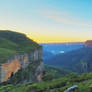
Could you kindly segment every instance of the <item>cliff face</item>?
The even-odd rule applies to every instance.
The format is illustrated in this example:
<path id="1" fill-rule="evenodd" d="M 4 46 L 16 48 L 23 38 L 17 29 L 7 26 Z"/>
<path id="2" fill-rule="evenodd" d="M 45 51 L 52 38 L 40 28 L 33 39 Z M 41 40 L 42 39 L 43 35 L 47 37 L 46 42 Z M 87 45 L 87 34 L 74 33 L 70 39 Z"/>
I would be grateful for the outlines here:
<path id="1" fill-rule="evenodd" d="M 6 81 L 13 75 L 14 76 L 21 68 L 24 69 L 25 69 L 29 66 L 33 66 L 30 68 L 30 72 L 29 73 L 33 71 L 34 71 L 34 74 L 30 76 L 35 77 L 36 79 L 34 80 L 41 81 L 41 79 L 43 72 L 42 58 L 43 52 L 42 51 L 42 47 L 40 47 L 34 50 L 28 54 L 27 53 L 23 54 L 19 55 L 21 54 L 18 55 L 18 54 L 12 57 L 8 58 L 6 62 L 8 63 L 5 63 L 1 64 L 0 71 L 0 82 L 2 82 Z M 31 77 L 30 78 L 30 81 L 35 81 L 31 79 Z M 22 76 L 24 75 L 20 75 L 20 79 Z M 32 69 L 34 66 L 35 68 L 32 70 Z"/>
<path id="2" fill-rule="evenodd" d="M 5 30 L 0 30 L 0 82 L 4 82 L 8 80 L 11 80 L 16 82 L 17 80 L 17 82 L 22 81 L 20 82 L 24 81 L 28 81 L 32 82 L 37 81 L 41 81 L 41 79 L 43 71 L 43 67 L 42 60 L 43 54 L 42 47 L 38 44 L 29 38 L 24 34 L 16 32 Z"/>

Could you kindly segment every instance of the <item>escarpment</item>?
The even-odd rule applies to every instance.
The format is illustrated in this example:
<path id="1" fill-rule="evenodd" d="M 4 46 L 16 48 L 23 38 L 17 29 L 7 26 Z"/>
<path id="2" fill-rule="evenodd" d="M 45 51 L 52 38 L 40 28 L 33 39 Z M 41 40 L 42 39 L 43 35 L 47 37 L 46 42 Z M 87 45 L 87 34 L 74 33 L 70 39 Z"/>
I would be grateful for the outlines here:
<path id="1" fill-rule="evenodd" d="M 7 31 L 0 31 L 0 81 L 1 83 L 6 81 L 11 80 L 13 82 L 30 82 L 41 81 L 43 73 L 43 62 L 42 64 L 43 55 L 42 46 L 41 46 L 27 37 L 26 35 L 20 33 L 9 31 L 5 30 Z"/>

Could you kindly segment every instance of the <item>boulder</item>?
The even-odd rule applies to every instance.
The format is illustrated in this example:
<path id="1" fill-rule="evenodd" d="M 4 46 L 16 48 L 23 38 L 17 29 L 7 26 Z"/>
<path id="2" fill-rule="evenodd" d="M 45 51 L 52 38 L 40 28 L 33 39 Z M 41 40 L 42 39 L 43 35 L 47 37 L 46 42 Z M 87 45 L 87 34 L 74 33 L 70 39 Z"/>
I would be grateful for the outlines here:
<path id="1" fill-rule="evenodd" d="M 75 85 L 65 90 L 64 92 L 70 92 L 75 90 L 78 89 L 78 85 Z"/>

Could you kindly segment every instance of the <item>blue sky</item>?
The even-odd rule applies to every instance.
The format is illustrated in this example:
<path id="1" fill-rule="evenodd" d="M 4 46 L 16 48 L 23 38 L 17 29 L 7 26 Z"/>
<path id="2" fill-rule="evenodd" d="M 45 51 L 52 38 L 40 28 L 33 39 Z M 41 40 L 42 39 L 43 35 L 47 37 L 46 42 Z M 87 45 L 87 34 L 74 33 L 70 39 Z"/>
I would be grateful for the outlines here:
<path id="1" fill-rule="evenodd" d="M 92 40 L 92 0 L 0 0 L 0 29 L 7 29 L 25 33 L 33 39 L 38 42 L 66 42 L 77 41 L 81 41 Z"/>

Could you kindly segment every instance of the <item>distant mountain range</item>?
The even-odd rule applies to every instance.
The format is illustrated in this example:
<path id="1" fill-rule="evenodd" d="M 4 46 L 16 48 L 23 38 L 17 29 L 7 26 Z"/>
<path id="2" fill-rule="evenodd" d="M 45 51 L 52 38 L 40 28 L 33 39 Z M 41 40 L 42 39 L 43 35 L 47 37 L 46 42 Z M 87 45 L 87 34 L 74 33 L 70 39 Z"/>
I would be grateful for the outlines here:
<path id="1" fill-rule="evenodd" d="M 51 58 L 46 60 L 45 63 L 49 65 L 51 65 L 58 66 L 63 68 L 73 70 L 71 71 L 81 72 L 79 73 L 84 72 L 88 72 L 92 71 L 92 47 L 84 47 L 79 49 L 78 49 L 70 51 L 71 52 L 67 52 L 62 54 L 61 53 L 56 55 L 57 56 L 55 56 Z"/>
<path id="2" fill-rule="evenodd" d="M 44 60 L 46 60 L 53 57 L 54 56 L 61 53 L 64 53 L 74 50 L 84 47 L 84 43 L 80 42 L 76 42 L 78 43 L 48 43 L 40 44 L 43 46 L 44 56 L 44 58 L 43 56 Z"/>

